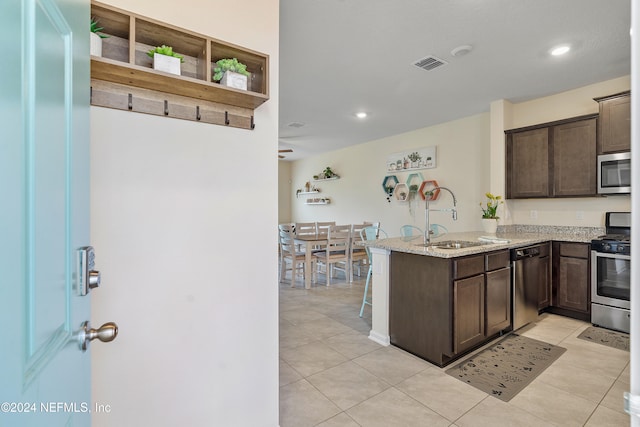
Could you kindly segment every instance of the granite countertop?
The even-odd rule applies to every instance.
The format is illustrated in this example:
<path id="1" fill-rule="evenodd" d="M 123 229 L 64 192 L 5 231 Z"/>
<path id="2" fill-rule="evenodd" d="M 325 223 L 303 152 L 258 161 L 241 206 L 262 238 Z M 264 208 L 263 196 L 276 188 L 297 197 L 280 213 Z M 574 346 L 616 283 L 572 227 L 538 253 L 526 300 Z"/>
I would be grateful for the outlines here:
<path id="1" fill-rule="evenodd" d="M 397 237 L 361 242 L 362 244 L 370 247 L 421 255 L 445 258 L 452 258 L 498 250 L 516 248 L 549 241 L 562 241 L 588 243 L 594 238 L 603 234 L 603 229 L 596 228 L 548 227 L 536 230 L 521 231 L 512 227 L 492 235 L 482 232 L 466 232 L 448 233 L 437 238 L 432 238 L 432 243 L 447 241 L 468 241 L 481 243 L 483 245 L 457 249 L 445 249 L 434 247 L 423 247 L 423 236 L 410 239 Z M 480 241 L 481 236 L 504 240 L 496 243 Z"/>

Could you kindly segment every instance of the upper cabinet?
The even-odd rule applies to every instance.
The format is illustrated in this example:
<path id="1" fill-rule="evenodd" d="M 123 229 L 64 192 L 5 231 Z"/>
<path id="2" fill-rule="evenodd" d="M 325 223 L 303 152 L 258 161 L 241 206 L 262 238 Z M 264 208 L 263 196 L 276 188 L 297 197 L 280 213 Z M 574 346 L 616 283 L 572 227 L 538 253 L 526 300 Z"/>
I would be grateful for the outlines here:
<path id="1" fill-rule="evenodd" d="M 253 128 L 253 110 L 269 99 L 268 55 L 245 48 L 96 2 L 92 2 L 91 15 L 103 29 L 102 33 L 107 37 L 102 39 L 102 56 L 91 56 L 92 104 L 137 111 L 136 107 L 142 112 L 162 114 L 169 116 L 248 128 Z M 246 65 L 249 74 L 247 90 L 233 88 L 211 81 L 216 61 L 225 58 L 235 58 Z M 153 58 L 146 55 L 150 49 L 163 45 L 172 46 L 174 51 L 184 57 L 179 75 L 153 70 Z M 159 103 L 156 110 L 139 103 L 134 108 L 132 98 L 139 97 L 146 101 Z M 111 99 L 104 94 L 112 94 Z"/>
<path id="2" fill-rule="evenodd" d="M 511 199 L 520 198 L 569 197 L 596 196 L 596 143 L 597 115 L 589 115 L 549 123 L 506 131 L 506 178 L 507 184 L 506 197 Z"/>
<path id="3" fill-rule="evenodd" d="M 599 103 L 599 113 L 600 117 L 599 130 L 598 154 L 602 154 L 629 151 L 631 146 L 631 138 L 630 91 L 593 99 Z"/>

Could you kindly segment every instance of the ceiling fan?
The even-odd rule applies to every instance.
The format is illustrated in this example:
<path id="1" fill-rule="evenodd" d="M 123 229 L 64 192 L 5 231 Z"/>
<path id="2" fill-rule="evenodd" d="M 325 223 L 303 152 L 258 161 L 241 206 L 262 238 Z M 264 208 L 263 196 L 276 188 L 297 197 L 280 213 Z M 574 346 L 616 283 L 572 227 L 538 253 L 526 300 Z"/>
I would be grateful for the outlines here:
<path id="1" fill-rule="evenodd" d="M 291 149 L 280 149 L 279 148 L 278 153 L 286 153 L 293 152 L 293 150 Z M 286 157 L 285 156 L 279 154 L 277 157 L 281 159 Z"/>

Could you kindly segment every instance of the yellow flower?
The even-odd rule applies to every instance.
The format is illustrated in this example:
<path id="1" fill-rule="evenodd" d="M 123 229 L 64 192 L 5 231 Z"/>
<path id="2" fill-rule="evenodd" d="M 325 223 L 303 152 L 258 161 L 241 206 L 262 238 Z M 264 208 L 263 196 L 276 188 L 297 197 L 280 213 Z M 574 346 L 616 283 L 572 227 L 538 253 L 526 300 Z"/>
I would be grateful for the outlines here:
<path id="1" fill-rule="evenodd" d="M 497 209 L 499 204 L 504 202 L 501 201 L 502 197 L 493 195 L 489 192 L 485 193 L 485 197 L 488 199 L 486 203 L 486 210 L 483 206 L 481 202 L 480 205 L 483 212 L 483 218 L 496 219 L 500 219 L 497 215 Z"/>

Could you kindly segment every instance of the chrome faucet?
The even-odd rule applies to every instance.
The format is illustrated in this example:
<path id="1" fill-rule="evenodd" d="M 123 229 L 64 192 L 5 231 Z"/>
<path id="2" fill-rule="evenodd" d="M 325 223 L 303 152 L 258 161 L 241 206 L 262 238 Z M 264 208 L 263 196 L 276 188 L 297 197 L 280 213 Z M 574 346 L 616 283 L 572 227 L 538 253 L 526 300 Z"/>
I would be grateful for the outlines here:
<path id="1" fill-rule="evenodd" d="M 429 212 L 432 211 L 451 212 L 453 220 L 457 220 L 457 212 L 456 208 L 457 202 L 456 198 L 453 192 L 449 189 L 445 187 L 434 187 L 431 191 L 425 194 L 425 214 L 426 227 L 424 233 L 424 245 L 426 246 L 430 244 L 431 236 L 434 232 L 430 229 L 430 216 Z M 453 199 L 453 208 L 443 209 L 429 209 L 429 199 L 426 195 L 438 189 L 448 191 L 451 195 Z"/>

